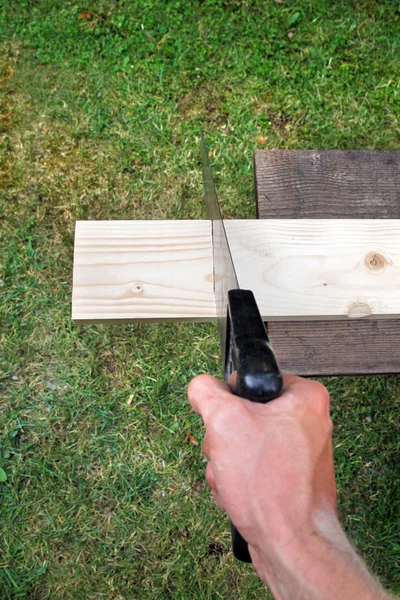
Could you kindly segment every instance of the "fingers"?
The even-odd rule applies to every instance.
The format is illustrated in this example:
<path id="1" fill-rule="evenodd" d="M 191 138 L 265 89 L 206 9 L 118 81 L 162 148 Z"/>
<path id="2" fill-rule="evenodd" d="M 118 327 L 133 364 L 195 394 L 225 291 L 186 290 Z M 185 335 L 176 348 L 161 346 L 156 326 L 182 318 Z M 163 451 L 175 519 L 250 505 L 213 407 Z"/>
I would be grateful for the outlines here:
<path id="1" fill-rule="evenodd" d="M 204 455 L 207 459 L 209 461 L 211 460 L 210 453 L 210 443 L 209 434 L 208 436 L 206 432 L 202 447 L 202 451 Z"/>
<path id="2" fill-rule="evenodd" d="M 229 377 L 228 382 L 227 382 L 229 387 L 233 394 L 234 393 L 236 392 L 236 390 L 237 372 L 235 370 Z"/>
<path id="3" fill-rule="evenodd" d="M 226 512 L 225 508 L 220 498 L 220 497 L 216 491 L 212 490 L 212 494 L 217 504 L 222 511 Z"/>
<path id="4" fill-rule="evenodd" d="M 207 463 L 206 472 L 206 480 L 208 484 L 211 489 L 212 494 L 215 500 L 219 507 L 223 510 L 225 510 L 221 500 L 218 494 L 215 480 L 211 464 L 210 462 Z"/>
<path id="5" fill-rule="evenodd" d="M 211 464 L 212 463 L 208 462 L 206 468 L 206 480 L 210 488 L 215 492 L 216 492 L 216 484 Z"/>
<path id="6" fill-rule="evenodd" d="M 229 391 L 234 395 L 236 391 L 237 372 L 235 371 L 230 376 L 227 384 L 210 375 L 201 375 L 194 378 L 190 383 L 188 387 L 188 394 L 189 400 L 196 413 L 203 417 L 202 408 L 202 400 L 206 394 L 207 397 L 216 393 Z M 294 375 L 283 374 L 283 390 L 286 391 L 290 386 L 297 385 L 302 382 L 310 383 L 308 382 L 310 381 Z M 209 398 L 206 402 L 210 402 Z"/>
<path id="7" fill-rule="evenodd" d="M 303 381 L 303 378 L 300 377 L 295 375 L 289 374 L 282 374 L 283 378 L 283 390 L 285 391 L 288 386 L 289 388 L 289 386 L 297 383 Z"/>
<path id="8" fill-rule="evenodd" d="M 327 407 L 329 412 L 329 394 L 326 388 L 322 384 L 317 381 L 303 378 L 298 376 L 286 374 L 283 374 L 283 390 L 280 398 L 276 398 L 273 402 L 275 403 L 279 401 L 279 399 L 286 398 L 290 395 L 298 400 L 302 402 L 312 402 L 325 413 Z M 228 385 L 234 395 L 236 391 L 237 375 L 236 371 L 229 376 Z M 259 412 L 259 405 L 255 410 Z"/>
<path id="9" fill-rule="evenodd" d="M 306 384 L 309 388 L 309 384 L 318 383 L 312 380 L 307 380 L 301 377 L 293 375 L 286 374 L 282 374 L 283 378 L 283 393 L 290 387 L 294 385 L 298 386 L 300 384 Z M 227 383 L 232 393 L 236 392 L 237 373 L 235 370 L 230 376 Z"/>
<path id="10" fill-rule="evenodd" d="M 294 375 L 284 374 L 282 374 L 283 378 L 283 389 L 284 389 L 290 385 L 303 380 L 302 378 Z M 235 393 L 236 389 L 237 376 L 237 372 L 235 370 L 230 376 L 227 383 L 232 393 Z"/>
<path id="11" fill-rule="evenodd" d="M 275 399 L 266 405 L 260 405 L 248 402 L 244 399 L 239 399 L 232 391 L 236 386 L 236 372 L 229 377 L 229 385 L 209 375 L 201 375 L 195 378 L 190 382 L 188 390 L 189 400 L 195 412 L 202 417 L 206 427 L 213 425 L 216 431 L 221 420 L 225 423 L 227 417 L 237 418 L 237 409 L 241 410 L 246 406 L 252 413 L 263 414 L 289 409 L 291 410 L 297 406 L 309 406 L 319 415 L 325 418 L 329 417 L 329 394 L 326 388 L 319 382 L 292 375 L 283 375 L 283 392 L 280 398 Z"/>
<path id="12" fill-rule="evenodd" d="M 299 402 L 310 405 L 311 404 L 322 416 L 329 416 L 329 411 L 330 399 L 328 390 L 324 385 L 317 381 L 295 376 L 290 376 L 284 375 L 284 394 L 296 398 Z"/>

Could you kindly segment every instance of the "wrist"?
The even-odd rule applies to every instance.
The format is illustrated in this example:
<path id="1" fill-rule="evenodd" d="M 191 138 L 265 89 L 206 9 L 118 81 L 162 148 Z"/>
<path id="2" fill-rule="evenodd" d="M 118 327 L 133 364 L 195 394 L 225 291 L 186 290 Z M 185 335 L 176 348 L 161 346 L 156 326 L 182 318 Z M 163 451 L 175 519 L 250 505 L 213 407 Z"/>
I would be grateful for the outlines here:
<path id="1" fill-rule="evenodd" d="M 285 533 L 286 540 L 281 537 L 277 544 L 265 543 L 251 549 L 254 565 L 260 577 L 270 588 L 276 600 L 292 600 L 296 598 L 306 598 L 310 600 L 325 598 L 332 600 L 375 600 L 386 599 L 387 595 L 369 573 L 364 563 L 354 550 L 342 529 L 335 513 L 329 511 L 316 515 L 307 531 L 304 527 L 300 530 Z"/>

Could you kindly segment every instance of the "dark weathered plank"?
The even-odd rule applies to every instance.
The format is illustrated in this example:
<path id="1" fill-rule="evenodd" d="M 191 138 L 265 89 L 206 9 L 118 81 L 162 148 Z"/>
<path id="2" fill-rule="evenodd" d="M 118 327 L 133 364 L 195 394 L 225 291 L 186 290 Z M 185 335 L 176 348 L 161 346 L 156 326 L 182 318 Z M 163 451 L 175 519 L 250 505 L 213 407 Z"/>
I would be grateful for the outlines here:
<path id="1" fill-rule="evenodd" d="M 254 168 L 257 208 L 258 218 L 400 218 L 400 151 L 297 151 L 263 150 L 255 153 Z M 363 374 L 400 372 L 400 320 L 348 320 L 346 321 L 268 323 L 270 336 L 283 370 L 304 375 Z"/>
<path id="2" fill-rule="evenodd" d="M 262 150 L 255 152 L 254 163 L 255 182 L 259 218 L 400 218 L 400 151 L 300 151 Z"/>
<path id="3" fill-rule="evenodd" d="M 278 357 L 281 368 L 286 372 L 304 375 L 323 375 L 389 373 L 400 372 L 400 320 L 361 320 L 356 321 L 304 322 L 269 323 L 268 327 L 272 344 Z"/>

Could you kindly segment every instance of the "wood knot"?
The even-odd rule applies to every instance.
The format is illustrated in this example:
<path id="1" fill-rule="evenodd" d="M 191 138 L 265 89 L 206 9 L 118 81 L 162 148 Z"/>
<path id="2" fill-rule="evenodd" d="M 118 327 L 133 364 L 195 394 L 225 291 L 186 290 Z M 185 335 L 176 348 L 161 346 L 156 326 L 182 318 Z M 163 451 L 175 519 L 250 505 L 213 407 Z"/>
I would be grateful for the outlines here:
<path id="1" fill-rule="evenodd" d="M 386 270 L 388 264 L 388 260 L 380 253 L 371 251 L 365 256 L 364 260 L 364 264 L 367 269 L 375 273 L 381 273 Z"/>
<path id="2" fill-rule="evenodd" d="M 369 303 L 365 300 L 356 300 L 348 305 L 347 316 L 350 318 L 358 318 L 367 317 L 373 314 L 373 310 Z"/>
<path id="3" fill-rule="evenodd" d="M 139 293 L 143 292 L 143 285 L 140 283 L 139 282 L 135 282 L 132 287 L 132 292 L 136 294 L 141 294 Z"/>

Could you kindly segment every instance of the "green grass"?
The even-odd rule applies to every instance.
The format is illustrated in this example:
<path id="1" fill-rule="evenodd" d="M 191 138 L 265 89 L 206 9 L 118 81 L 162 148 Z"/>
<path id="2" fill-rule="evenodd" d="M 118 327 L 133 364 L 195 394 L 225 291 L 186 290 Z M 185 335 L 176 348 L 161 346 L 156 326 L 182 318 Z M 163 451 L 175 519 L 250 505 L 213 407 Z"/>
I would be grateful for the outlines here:
<path id="1" fill-rule="evenodd" d="M 198 134 L 203 127 L 214 152 L 213 163 L 225 216 L 246 217 L 255 216 L 251 159 L 255 148 L 352 148 L 399 149 L 399 9 L 393 0 L 315 0 L 276 2 L 269 0 L 98 1 L 79 4 L 58 0 L 4 1 L 0 6 L 0 171 L 2 262 L 0 297 L 1 333 L 0 465 L 8 479 L 0 484 L 0 597 L 6 599 L 229 599 L 267 597 L 253 570 L 232 560 L 227 520 L 217 510 L 203 481 L 204 464 L 200 447 L 188 443 L 187 433 L 201 440 L 202 427 L 186 401 L 187 382 L 199 372 L 219 373 L 217 329 L 211 325 L 74 326 L 70 320 L 71 280 L 74 224 L 77 219 L 204 218 L 198 156 Z M 335 426 L 335 459 L 343 523 L 371 568 L 393 592 L 400 592 L 399 557 L 398 417 L 400 381 L 399 377 L 329 378 Z"/>

